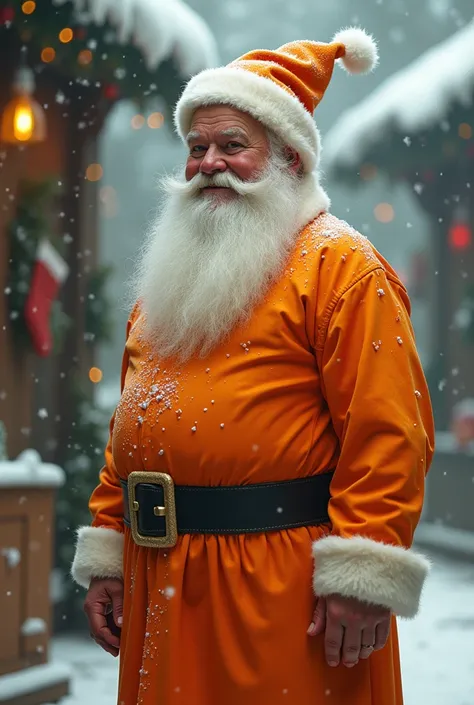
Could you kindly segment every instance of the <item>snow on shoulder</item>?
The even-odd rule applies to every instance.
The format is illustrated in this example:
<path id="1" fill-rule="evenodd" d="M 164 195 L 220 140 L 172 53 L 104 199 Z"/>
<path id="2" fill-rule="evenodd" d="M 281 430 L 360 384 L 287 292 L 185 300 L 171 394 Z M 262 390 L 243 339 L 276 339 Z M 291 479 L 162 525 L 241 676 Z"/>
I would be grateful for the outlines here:
<path id="1" fill-rule="evenodd" d="M 42 463 L 40 455 L 34 450 L 30 449 L 24 451 L 18 456 L 16 460 L 0 462 L 0 487 L 21 487 L 25 486 L 36 487 L 58 487 L 64 484 L 65 478 L 63 470 L 59 467 L 55 465 L 47 463 Z"/>
<path id="2" fill-rule="evenodd" d="M 358 259 L 363 263 L 368 264 L 379 263 L 373 247 L 368 238 L 360 233 L 345 221 L 340 219 L 329 213 L 324 213 L 313 221 L 303 233 L 310 238 L 310 242 L 307 242 L 306 246 L 317 251 L 322 249 L 326 252 L 333 250 L 343 261 L 347 254 L 353 254 L 358 253 Z"/>
<path id="3" fill-rule="evenodd" d="M 116 30 L 118 41 L 124 44 L 130 43 L 136 46 L 143 55 L 148 70 L 153 71 L 165 60 L 171 57 L 175 58 L 180 72 L 186 78 L 202 70 L 214 67 L 217 62 L 217 49 L 215 39 L 208 26 L 201 17 L 181 0 L 53 0 L 54 4 L 59 5 L 72 1 L 83 22 L 88 19 L 98 25 L 103 25 L 106 21 Z"/>
<path id="4" fill-rule="evenodd" d="M 474 21 L 447 40 L 431 49 L 406 68 L 385 81 L 367 98 L 343 114 L 325 138 L 324 161 L 326 168 L 330 171 L 338 167 L 354 167 L 362 162 L 367 151 L 383 139 L 389 129 L 414 134 L 444 119 L 453 103 L 470 104 L 474 90 Z"/>

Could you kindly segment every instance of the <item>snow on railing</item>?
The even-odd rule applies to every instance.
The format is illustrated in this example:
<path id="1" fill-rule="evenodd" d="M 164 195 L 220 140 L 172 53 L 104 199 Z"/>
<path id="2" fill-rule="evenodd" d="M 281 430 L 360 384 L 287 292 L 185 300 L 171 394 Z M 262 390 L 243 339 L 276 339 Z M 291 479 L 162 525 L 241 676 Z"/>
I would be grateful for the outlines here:
<path id="1" fill-rule="evenodd" d="M 65 475 L 62 469 L 55 465 L 48 463 L 43 463 L 38 452 L 32 449 L 23 451 L 15 460 L 0 462 L 0 487 L 28 486 L 45 487 L 58 487 L 64 484 L 65 479 Z"/>
<path id="2" fill-rule="evenodd" d="M 31 617 L 26 619 L 23 623 L 21 627 L 21 632 L 22 636 L 35 636 L 45 634 L 47 633 L 47 625 L 44 619 L 37 617 Z"/>

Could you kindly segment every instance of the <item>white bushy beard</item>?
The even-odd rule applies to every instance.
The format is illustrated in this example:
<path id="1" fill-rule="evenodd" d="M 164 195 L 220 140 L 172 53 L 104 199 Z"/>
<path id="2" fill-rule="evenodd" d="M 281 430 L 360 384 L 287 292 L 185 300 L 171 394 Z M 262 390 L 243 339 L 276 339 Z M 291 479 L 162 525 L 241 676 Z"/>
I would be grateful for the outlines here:
<path id="1" fill-rule="evenodd" d="M 208 176 L 199 174 L 188 183 L 183 177 L 166 177 L 163 182 L 165 202 L 161 213 L 151 228 L 142 250 L 132 284 L 132 297 L 141 300 L 145 319 L 145 332 L 160 358 L 176 357 L 182 363 L 194 355 L 205 357 L 237 324 L 246 320 L 272 283 L 283 270 L 297 238 L 297 218 L 301 203 L 301 179 L 292 172 L 282 158 L 273 156 L 258 181 L 244 182 L 229 172 Z M 210 185 L 233 188 L 239 195 L 229 200 L 221 200 L 217 194 L 202 194 L 201 189 Z"/>

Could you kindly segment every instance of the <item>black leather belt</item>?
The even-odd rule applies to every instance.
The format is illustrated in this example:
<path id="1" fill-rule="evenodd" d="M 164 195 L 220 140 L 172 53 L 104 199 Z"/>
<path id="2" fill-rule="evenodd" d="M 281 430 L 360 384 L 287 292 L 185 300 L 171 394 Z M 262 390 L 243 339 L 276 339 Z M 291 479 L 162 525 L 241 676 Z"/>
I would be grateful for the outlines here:
<path id="1" fill-rule="evenodd" d="M 328 509 L 332 472 L 290 481 L 219 487 L 176 485 L 168 474 L 157 472 L 132 472 L 126 480 L 121 480 L 124 496 L 124 522 L 131 530 L 134 541 L 139 545 L 162 547 L 170 547 L 176 544 L 178 534 L 235 534 L 268 532 L 304 526 L 316 525 L 329 522 Z"/>

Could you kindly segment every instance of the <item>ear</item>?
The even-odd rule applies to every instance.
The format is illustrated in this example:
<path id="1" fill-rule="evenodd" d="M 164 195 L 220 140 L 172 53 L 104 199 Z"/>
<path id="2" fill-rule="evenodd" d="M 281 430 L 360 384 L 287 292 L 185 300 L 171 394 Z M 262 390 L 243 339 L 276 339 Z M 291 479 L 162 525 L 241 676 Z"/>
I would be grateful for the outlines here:
<path id="1" fill-rule="evenodd" d="M 284 155 L 289 165 L 289 167 L 293 172 L 297 173 L 301 170 L 302 162 L 301 158 L 298 152 L 290 146 L 286 146 L 284 149 Z"/>

